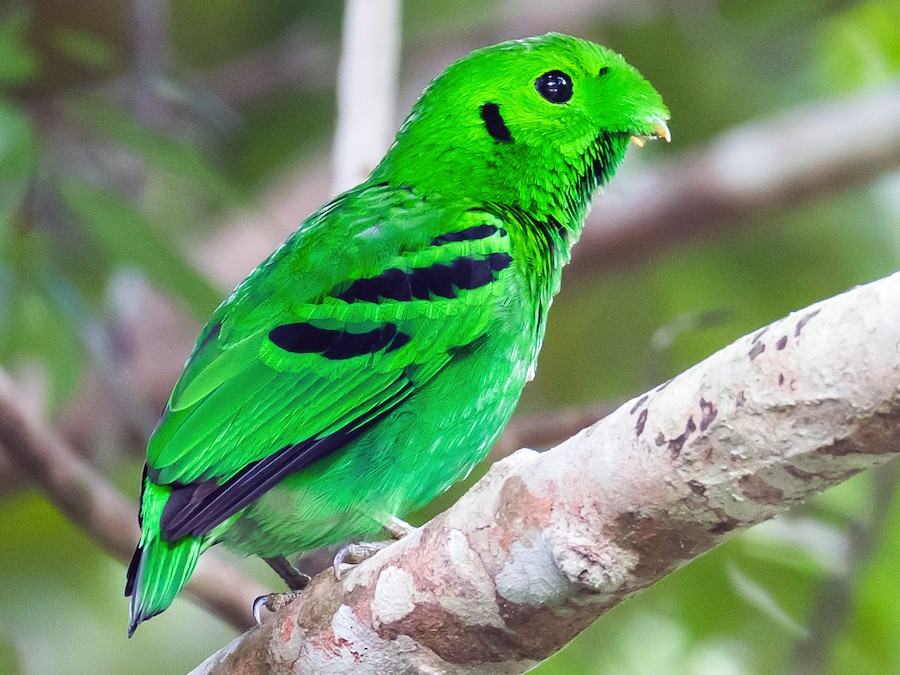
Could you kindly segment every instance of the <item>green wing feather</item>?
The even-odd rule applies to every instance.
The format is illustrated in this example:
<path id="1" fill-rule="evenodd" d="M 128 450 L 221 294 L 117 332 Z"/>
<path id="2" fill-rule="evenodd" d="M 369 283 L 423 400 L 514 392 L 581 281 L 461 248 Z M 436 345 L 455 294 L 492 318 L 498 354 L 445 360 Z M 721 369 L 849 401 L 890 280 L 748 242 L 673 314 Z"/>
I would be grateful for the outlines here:
<path id="1" fill-rule="evenodd" d="M 377 279 L 390 269 L 401 275 L 412 270 L 447 269 L 458 260 L 480 260 L 509 251 L 508 239 L 497 218 L 481 212 L 446 212 L 403 191 L 376 185 L 345 194 L 316 214 L 246 280 L 217 311 L 195 348 L 148 448 L 149 473 L 156 484 L 182 484 L 212 479 L 223 483 L 249 465 L 293 444 L 323 437 L 366 421 L 415 391 L 434 376 L 452 357 L 453 349 L 472 342 L 485 332 L 491 313 L 471 309 L 490 303 L 486 295 L 502 296 L 503 284 L 487 283 L 474 288 L 453 289 L 452 297 L 434 296 L 403 301 L 379 298 L 351 303 L 342 298 L 357 280 Z M 390 326 L 405 339 L 350 358 L 329 358 L 326 353 L 293 353 L 273 343 L 271 332 L 279 326 L 303 325 L 334 335 L 358 336 Z M 456 241 L 446 235 L 478 227 L 494 235 Z M 348 233 L 336 248 L 333 231 Z"/>
<path id="2" fill-rule="evenodd" d="M 421 388 L 454 358 L 456 348 L 479 340 L 492 320 L 491 299 L 502 303 L 510 272 L 509 240 L 498 218 L 479 211 L 448 211 L 415 197 L 408 190 L 366 185 L 342 196 L 312 216 L 218 308 L 196 345 L 148 447 L 147 475 L 142 501 L 143 535 L 129 571 L 126 594 L 131 596 L 130 634 L 140 622 L 167 608 L 192 571 L 200 553 L 216 539 L 217 528 L 228 528 L 237 513 L 282 479 L 336 451 Z M 485 266 L 494 256 L 505 257 L 506 265 Z M 347 233 L 337 242 L 335 232 Z"/>

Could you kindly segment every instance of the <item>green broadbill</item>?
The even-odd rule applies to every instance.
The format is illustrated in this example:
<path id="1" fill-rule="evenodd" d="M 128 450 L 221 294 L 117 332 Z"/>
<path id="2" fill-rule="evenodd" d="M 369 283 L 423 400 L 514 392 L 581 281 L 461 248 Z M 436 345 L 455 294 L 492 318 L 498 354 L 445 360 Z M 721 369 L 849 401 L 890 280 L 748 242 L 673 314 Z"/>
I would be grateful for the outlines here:
<path id="1" fill-rule="evenodd" d="M 315 212 L 221 304 L 201 334 L 148 445 L 141 508 L 142 537 L 128 571 L 126 594 L 131 596 L 130 633 L 142 621 L 166 609 L 189 578 L 202 551 L 217 543 L 271 560 L 377 532 L 392 517 L 420 507 L 463 476 L 482 459 L 511 416 L 524 385 L 533 373 L 551 302 L 595 191 L 610 179 L 632 141 L 668 136 L 668 113 L 658 93 L 622 56 L 596 44 L 557 33 L 481 48 L 452 65 L 427 88 L 400 129 L 390 150 L 368 179 Z"/>

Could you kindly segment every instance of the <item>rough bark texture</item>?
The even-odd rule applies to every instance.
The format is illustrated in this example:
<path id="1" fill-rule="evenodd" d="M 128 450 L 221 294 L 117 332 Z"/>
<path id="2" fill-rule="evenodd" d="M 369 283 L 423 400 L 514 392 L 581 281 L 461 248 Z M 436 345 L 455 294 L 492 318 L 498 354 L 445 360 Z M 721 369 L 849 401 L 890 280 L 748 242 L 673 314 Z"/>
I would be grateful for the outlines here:
<path id="1" fill-rule="evenodd" d="M 300 598 L 202 663 L 194 673 L 409 673 L 516 673 L 525 671 L 561 647 L 611 607 L 733 535 L 861 471 L 892 458 L 900 448 L 900 273 L 797 312 L 741 339 L 667 383 L 637 398 L 545 454 L 522 449 L 499 463 L 451 509 L 337 580 L 329 573 L 320 575 Z"/>

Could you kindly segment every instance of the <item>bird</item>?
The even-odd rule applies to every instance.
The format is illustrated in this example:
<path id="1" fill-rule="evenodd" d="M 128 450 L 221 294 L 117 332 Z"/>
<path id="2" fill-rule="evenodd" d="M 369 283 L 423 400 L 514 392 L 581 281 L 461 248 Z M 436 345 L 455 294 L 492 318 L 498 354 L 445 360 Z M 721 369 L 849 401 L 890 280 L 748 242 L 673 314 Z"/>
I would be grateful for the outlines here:
<path id="1" fill-rule="evenodd" d="M 148 443 L 140 500 L 141 537 L 127 571 L 125 595 L 130 597 L 129 638 L 140 623 L 167 609 L 191 575 L 201 554 L 215 544 L 265 559 L 295 591 L 307 580 L 287 557 L 388 530 L 398 536 L 406 531 L 398 517 L 422 506 L 468 473 L 486 454 L 511 417 L 526 382 L 533 377 L 549 310 L 594 195 L 611 179 L 629 147 L 657 137 L 670 141 L 668 109 L 653 86 L 619 54 L 594 42 L 550 32 L 478 49 L 452 64 L 429 84 L 402 124 L 384 158 L 363 183 L 339 195 L 311 215 L 220 304 L 201 333 Z"/>

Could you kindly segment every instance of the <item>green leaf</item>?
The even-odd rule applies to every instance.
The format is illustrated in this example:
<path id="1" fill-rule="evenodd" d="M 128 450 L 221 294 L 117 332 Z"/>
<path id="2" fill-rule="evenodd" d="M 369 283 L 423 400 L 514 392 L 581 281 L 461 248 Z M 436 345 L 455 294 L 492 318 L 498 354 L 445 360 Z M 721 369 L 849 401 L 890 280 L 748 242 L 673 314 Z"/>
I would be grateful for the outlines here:
<path id="1" fill-rule="evenodd" d="M 172 242 L 160 236 L 145 216 L 130 203 L 111 193 L 79 181 L 71 180 L 63 184 L 61 191 L 64 202 L 88 227 L 89 231 L 111 259 L 117 263 L 137 266 L 158 287 L 184 300 L 198 319 L 206 319 L 221 299 L 221 295 L 178 251 Z"/>
<path id="2" fill-rule="evenodd" d="M 31 122 L 27 115 L 16 106 L 0 98 L 0 243 L 5 239 L 4 235 L 12 216 L 23 202 L 31 176 L 36 165 L 37 145 Z"/>
<path id="3" fill-rule="evenodd" d="M 38 61 L 33 51 L 26 43 L 27 33 L 31 17 L 29 8 L 23 7 L 12 11 L 0 18 L 0 86 L 6 86 L 26 83 L 35 78 L 39 71 Z"/>
<path id="4" fill-rule="evenodd" d="M 65 28 L 60 28 L 54 35 L 54 45 L 59 52 L 65 55 L 75 62 L 95 70 L 109 70 L 118 60 L 117 54 L 109 44 L 101 39 L 87 32 Z"/>
<path id="5" fill-rule="evenodd" d="M 69 101 L 68 110 L 84 124 L 99 134 L 128 148 L 149 164 L 176 176 L 185 178 L 204 191 L 208 197 L 224 205 L 237 203 L 239 196 L 237 188 L 203 158 L 194 148 L 173 139 L 161 132 L 140 125 L 116 107 L 90 99 L 81 98 Z"/>

